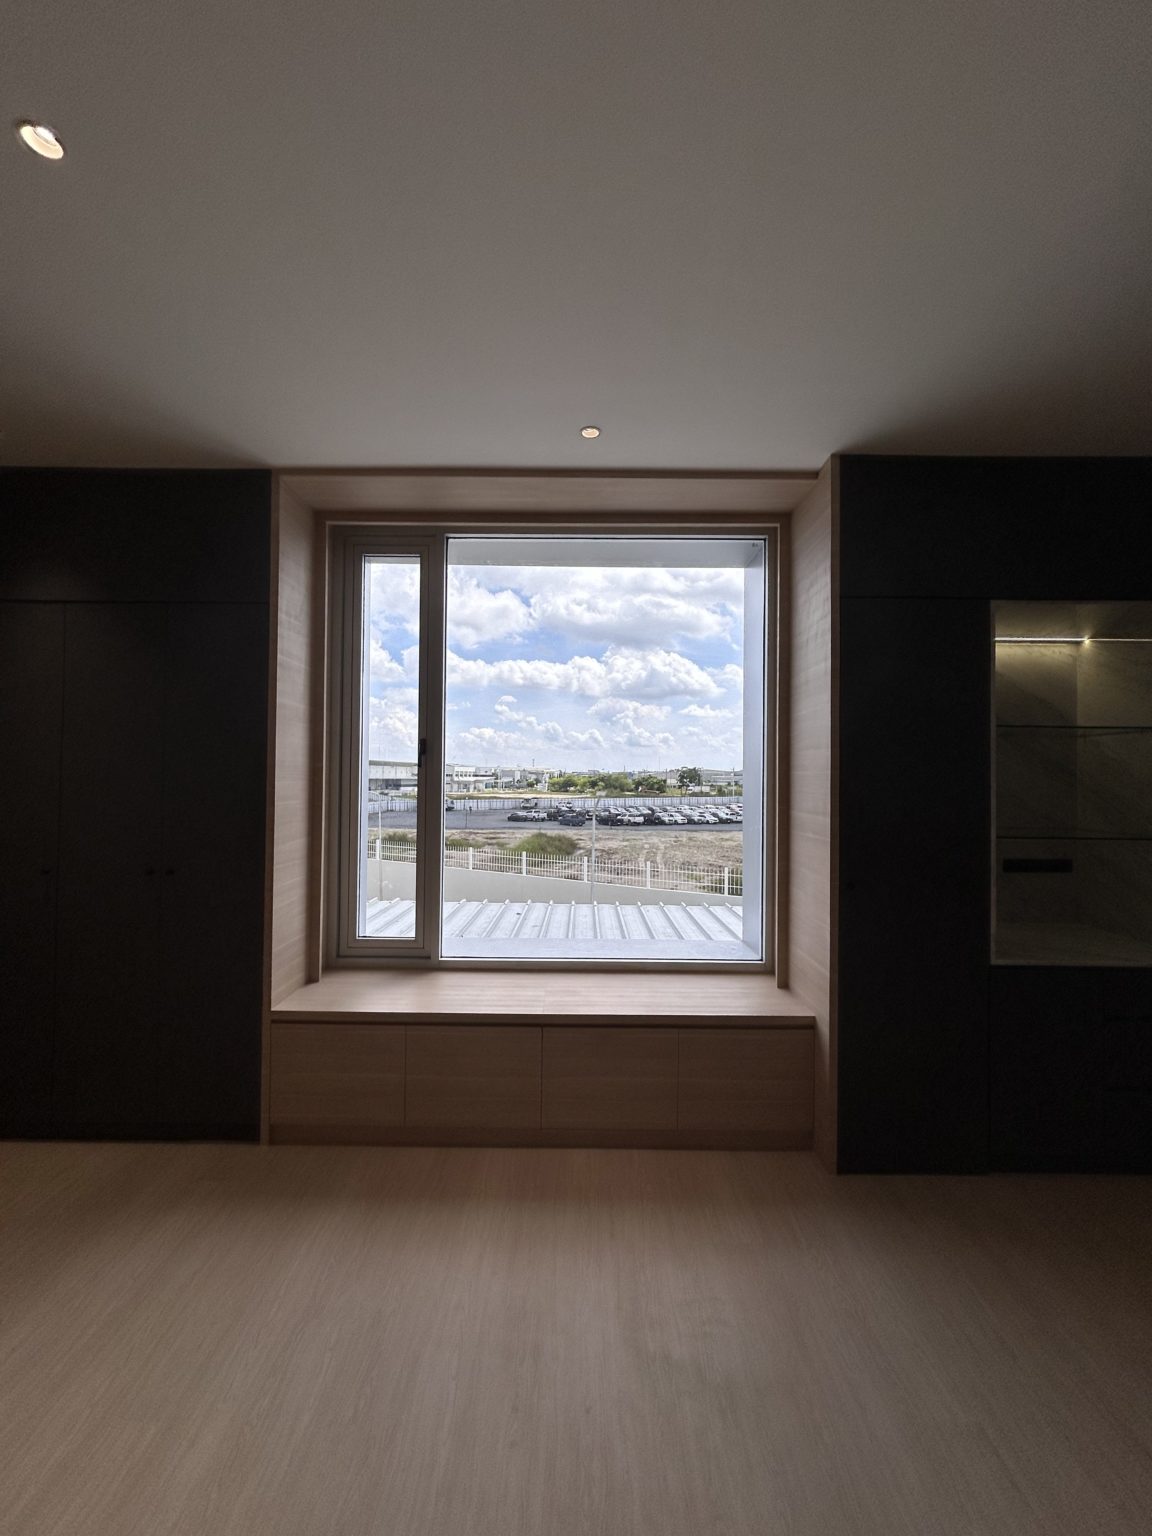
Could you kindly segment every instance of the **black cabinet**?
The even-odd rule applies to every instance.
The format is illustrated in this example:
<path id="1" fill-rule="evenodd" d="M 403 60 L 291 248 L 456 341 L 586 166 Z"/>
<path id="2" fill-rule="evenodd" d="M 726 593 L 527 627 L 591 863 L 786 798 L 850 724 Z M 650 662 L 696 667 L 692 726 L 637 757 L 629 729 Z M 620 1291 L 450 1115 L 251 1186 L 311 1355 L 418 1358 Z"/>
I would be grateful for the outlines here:
<path id="1" fill-rule="evenodd" d="M 60 1128 L 76 1135 L 251 1135 L 257 1127 L 265 811 L 266 610 L 253 605 L 87 604 L 68 606 L 65 645 L 59 956 L 55 1101 Z"/>
<path id="2" fill-rule="evenodd" d="M 993 972 L 991 1004 L 991 1163 L 997 1170 L 1152 1172 L 1152 977 L 1143 969 L 1107 971 L 1096 968 L 1001 967 Z"/>
<path id="3" fill-rule="evenodd" d="M 990 691 L 988 607 L 980 601 L 844 600 L 840 609 L 839 994 L 839 1158 L 842 1171 L 981 1171 L 987 1159 L 987 1060 L 984 1028 L 989 953 L 988 834 L 991 798 L 988 732 Z"/>
<path id="4" fill-rule="evenodd" d="M 56 470 L 0 468 L 0 599 L 48 601 L 126 601 L 267 602 L 272 478 L 265 471 Z"/>
<path id="5" fill-rule="evenodd" d="M 169 610 L 164 718 L 165 757 L 161 847 L 159 964 L 166 999 L 157 1027 L 157 1112 L 171 1135 L 207 1127 L 216 1135 L 243 1135 L 258 1116 L 262 974 L 260 941 L 264 903 L 264 855 L 266 820 L 266 672 L 257 665 L 236 666 L 236 657 L 255 658 L 267 651 L 267 619 L 264 610 L 240 605 L 180 605 Z"/>
<path id="6" fill-rule="evenodd" d="M 270 477 L 263 473 L 0 471 L 0 923 L 0 1135 L 254 1138 L 258 1135 L 266 829 Z"/>
<path id="7" fill-rule="evenodd" d="M 839 758 L 838 1043 L 839 1165 L 844 1171 L 974 1171 L 980 1168 L 1147 1170 L 1152 1152 L 1152 968 L 1133 963 L 1131 946 L 1105 951 L 1101 968 L 1081 969 L 1086 952 L 1064 947 L 1074 965 L 1021 964 L 1040 952 L 1001 946 L 1002 966 L 991 962 L 993 606 L 1009 601 L 1100 605 L 1152 599 L 1152 459 L 963 459 L 845 455 L 839 460 Z M 1072 857 L 1112 928 L 1130 937 L 1133 905 L 1149 901 L 1144 844 L 1120 861 L 1116 842 L 1060 847 L 1016 840 L 1000 846 L 998 916 L 1025 928 L 1045 880 L 1055 904 L 1071 895 L 1066 865 Z M 1116 772 L 1108 775 L 1034 741 L 1027 747 L 1079 788 L 1076 829 L 1144 837 L 1145 804 L 1142 741 L 1108 735 Z M 1002 738 L 997 803 L 1005 826 L 1036 835 L 1064 813 L 1059 797 L 1010 772 Z M 1132 726 L 1142 719 L 1108 712 L 1073 723 Z M 1024 612 L 1000 638 L 1037 636 Z M 1097 638 L 1135 633 L 1146 651 L 1146 631 L 1096 630 Z M 1003 723 L 1032 723 L 1032 717 L 1002 711 Z"/>
<path id="8" fill-rule="evenodd" d="M 160 861 L 165 744 L 162 728 L 165 685 L 166 609 L 154 604 L 78 604 L 68 606 L 66 621 L 62 777 L 56 1101 L 61 1128 L 79 1135 L 143 1132 L 151 1122 L 156 1093 L 155 1024 L 163 1003 L 158 969 Z"/>
<path id="9" fill-rule="evenodd" d="M 36 1136 L 50 1129 L 55 995 L 56 914 L 59 836 L 64 610 L 60 605 L 0 604 L 0 1124 L 11 1134 Z"/>

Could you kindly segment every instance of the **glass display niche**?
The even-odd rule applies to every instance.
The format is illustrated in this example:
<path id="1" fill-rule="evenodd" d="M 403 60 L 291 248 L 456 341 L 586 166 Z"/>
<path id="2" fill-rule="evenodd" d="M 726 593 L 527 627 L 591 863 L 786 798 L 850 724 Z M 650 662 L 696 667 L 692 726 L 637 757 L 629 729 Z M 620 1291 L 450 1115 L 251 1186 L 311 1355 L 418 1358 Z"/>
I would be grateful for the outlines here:
<path id="1" fill-rule="evenodd" d="M 1004 602 L 995 605 L 995 872 L 993 960 L 1001 963 L 1051 965 L 1152 965 L 1152 604 Z"/>

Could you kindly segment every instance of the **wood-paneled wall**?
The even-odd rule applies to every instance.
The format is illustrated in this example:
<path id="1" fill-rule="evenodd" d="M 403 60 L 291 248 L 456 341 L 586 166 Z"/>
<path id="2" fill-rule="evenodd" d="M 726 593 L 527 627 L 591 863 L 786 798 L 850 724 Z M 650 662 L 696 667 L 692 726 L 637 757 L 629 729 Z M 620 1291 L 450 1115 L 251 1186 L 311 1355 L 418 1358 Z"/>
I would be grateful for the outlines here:
<path id="1" fill-rule="evenodd" d="M 271 1006 L 316 976 L 309 975 L 309 947 L 312 928 L 310 876 L 315 595 L 314 586 L 314 513 L 289 491 L 281 487 L 277 514 L 276 575 L 276 688 L 275 695 L 273 879 L 271 910 Z"/>
<path id="2" fill-rule="evenodd" d="M 790 826 L 788 880 L 789 985 L 810 1007 L 816 1019 L 815 1106 L 815 1144 L 830 1169 L 836 1162 L 835 917 L 837 592 L 837 462 L 826 464 L 813 488 L 793 514 L 791 525 L 790 692 L 791 697 L 789 803 Z"/>

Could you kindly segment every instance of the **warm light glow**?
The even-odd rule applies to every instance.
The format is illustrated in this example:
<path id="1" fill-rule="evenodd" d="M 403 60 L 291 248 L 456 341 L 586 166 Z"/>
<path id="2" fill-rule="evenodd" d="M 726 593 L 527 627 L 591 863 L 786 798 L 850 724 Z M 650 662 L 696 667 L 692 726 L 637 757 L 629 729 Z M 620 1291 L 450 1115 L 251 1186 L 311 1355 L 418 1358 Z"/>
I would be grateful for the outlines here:
<path id="1" fill-rule="evenodd" d="M 1089 644 L 1089 637 L 1031 636 L 1005 636 L 996 638 L 995 644 L 1019 644 L 1040 645 L 1063 644 Z"/>
<path id="2" fill-rule="evenodd" d="M 581 436 L 586 439 L 594 439 L 599 437 L 600 433 L 600 429 L 592 424 L 581 428 Z"/>
<path id="3" fill-rule="evenodd" d="M 52 160 L 61 160 L 64 155 L 64 148 L 54 131 L 45 125 L 25 122 L 18 126 L 18 134 L 24 144 L 41 157 Z"/>

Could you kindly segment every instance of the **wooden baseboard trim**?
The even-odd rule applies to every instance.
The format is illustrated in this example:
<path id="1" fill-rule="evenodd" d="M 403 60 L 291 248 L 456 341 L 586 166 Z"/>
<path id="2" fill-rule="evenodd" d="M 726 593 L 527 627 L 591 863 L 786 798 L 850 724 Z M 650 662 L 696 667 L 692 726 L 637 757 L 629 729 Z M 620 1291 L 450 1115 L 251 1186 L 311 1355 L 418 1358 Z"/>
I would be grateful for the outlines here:
<path id="1" fill-rule="evenodd" d="M 482 1128 L 476 1129 L 282 1124 L 271 1127 L 271 1142 L 276 1145 L 346 1145 L 559 1148 L 620 1148 L 686 1150 L 812 1150 L 811 1135 L 798 1141 L 793 1135 L 761 1131 L 702 1132 L 605 1130 L 513 1129 Z"/>

